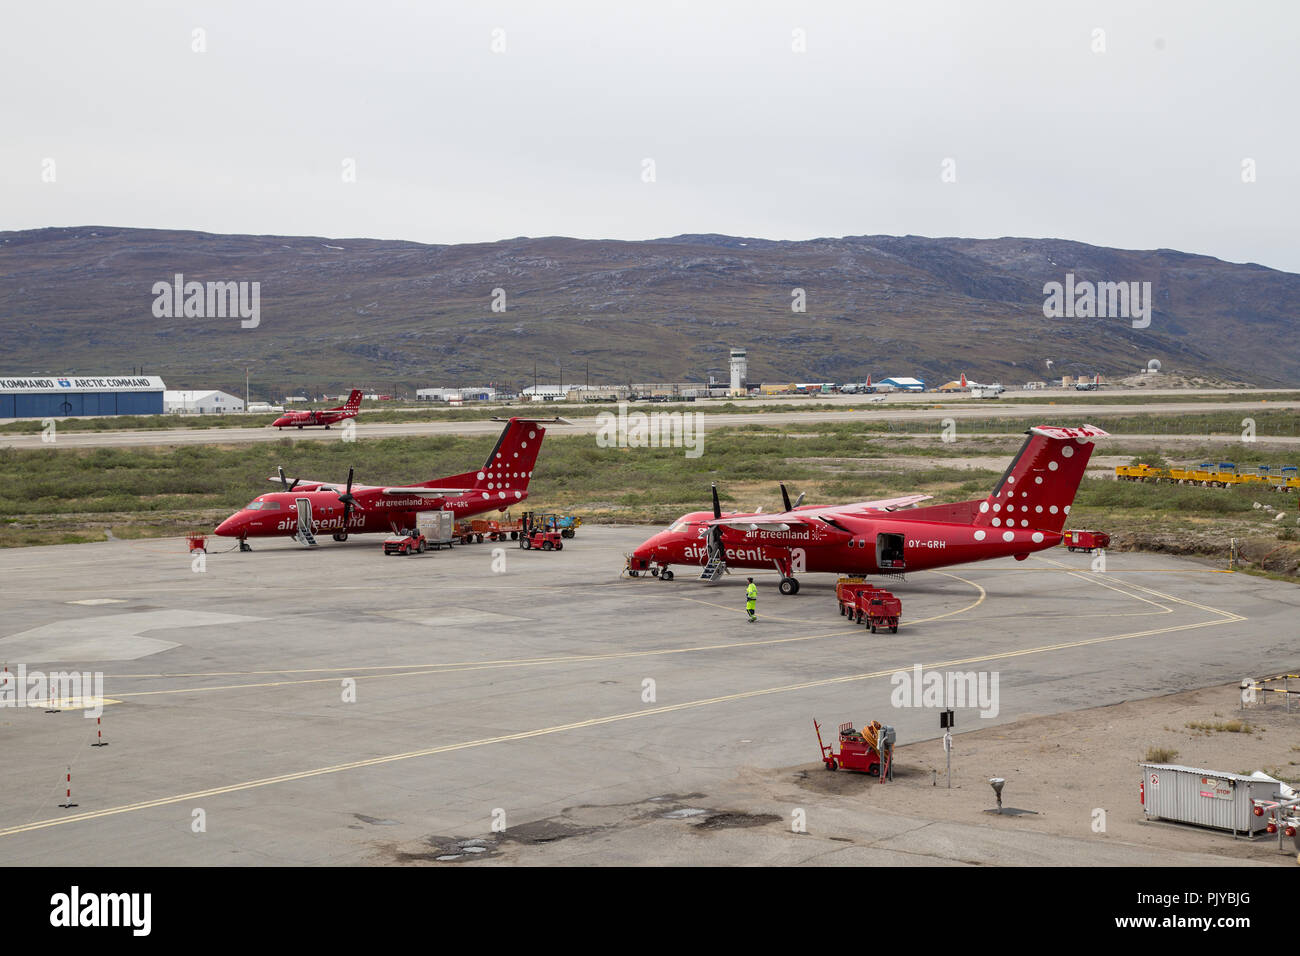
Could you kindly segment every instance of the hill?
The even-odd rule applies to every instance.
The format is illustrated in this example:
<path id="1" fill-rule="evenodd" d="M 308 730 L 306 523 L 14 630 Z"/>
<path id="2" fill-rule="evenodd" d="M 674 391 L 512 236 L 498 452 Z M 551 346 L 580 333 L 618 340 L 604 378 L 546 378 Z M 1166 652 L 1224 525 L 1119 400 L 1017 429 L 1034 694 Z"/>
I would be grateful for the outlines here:
<path id="1" fill-rule="evenodd" d="M 0 233 L 0 370 L 6 374 L 124 372 L 140 365 L 177 386 L 210 386 L 242 391 L 245 364 L 265 397 L 299 387 L 336 391 L 354 383 L 385 391 L 409 391 L 418 385 L 531 384 L 535 361 L 540 379 L 581 381 L 589 363 L 593 382 L 726 380 L 728 347 L 748 348 L 751 381 L 859 380 L 866 375 L 914 375 L 937 385 L 965 371 L 972 379 L 1017 383 L 1069 373 L 1123 378 L 1157 357 L 1168 372 L 1267 386 L 1300 384 L 1300 276 L 1171 250 L 1118 250 L 1062 240 L 864 236 L 787 242 L 700 234 L 644 241 L 519 238 L 483 244 L 439 245 L 365 239 L 230 235 L 85 226 Z M 1067 272 L 1082 282 L 1151 282 L 1153 309 L 1149 328 L 1136 329 L 1124 318 L 1045 318 L 1044 283 L 1064 281 Z M 179 273 L 188 281 L 260 282 L 260 324 L 244 330 L 236 318 L 155 317 L 153 285 Z M 792 291 L 805 290 L 806 313 L 791 312 Z M 492 311 L 494 289 L 505 290 L 506 312 Z"/>

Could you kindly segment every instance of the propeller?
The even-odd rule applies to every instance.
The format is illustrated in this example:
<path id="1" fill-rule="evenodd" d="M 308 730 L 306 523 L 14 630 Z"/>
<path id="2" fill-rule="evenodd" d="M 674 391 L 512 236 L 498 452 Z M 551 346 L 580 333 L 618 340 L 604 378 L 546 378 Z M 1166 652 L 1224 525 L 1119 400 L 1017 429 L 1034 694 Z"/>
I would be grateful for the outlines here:
<path id="1" fill-rule="evenodd" d="M 801 492 L 792 505 L 788 493 L 784 483 L 780 483 L 780 485 L 785 511 L 788 512 L 792 511 L 800 505 L 804 499 L 806 492 Z"/>
<path id="2" fill-rule="evenodd" d="M 344 507 L 343 520 L 343 527 L 347 528 L 350 516 L 351 510 L 355 508 L 360 511 L 366 510 L 356 501 L 351 492 L 354 474 L 354 469 L 350 466 L 345 493 L 338 495 L 338 500 L 343 503 Z"/>
<path id="3" fill-rule="evenodd" d="M 710 558 L 719 553 L 722 545 L 723 529 L 721 525 L 716 525 L 709 530 L 709 545 L 708 550 Z M 716 483 L 712 483 L 712 501 L 714 520 L 721 520 L 722 514 Z"/>
<path id="4" fill-rule="evenodd" d="M 284 470 L 281 466 L 277 466 L 278 475 L 284 491 L 289 492 L 293 491 L 302 478 L 295 478 L 291 485 L 287 479 Z"/>

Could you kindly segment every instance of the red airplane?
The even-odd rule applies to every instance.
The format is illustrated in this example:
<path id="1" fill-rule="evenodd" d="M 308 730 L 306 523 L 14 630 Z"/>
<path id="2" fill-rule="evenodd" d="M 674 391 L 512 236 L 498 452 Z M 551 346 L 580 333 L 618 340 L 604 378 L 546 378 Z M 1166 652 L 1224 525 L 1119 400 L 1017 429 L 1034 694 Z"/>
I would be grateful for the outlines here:
<path id="1" fill-rule="evenodd" d="M 352 389 L 345 405 L 325 410 L 291 411 L 272 422 L 272 428 L 295 427 L 300 429 L 306 426 L 322 426 L 327 429 L 334 423 L 357 417 L 362 396 L 361 389 Z"/>
<path id="2" fill-rule="evenodd" d="M 284 490 L 260 496 L 216 527 L 216 535 L 239 538 L 241 551 L 252 551 L 246 540 L 251 537 L 291 537 L 308 546 L 315 546 L 315 534 L 330 531 L 335 541 L 345 541 L 351 533 L 393 533 L 416 526 L 417 512 L 450 510 L 457 519 L 494 510 L 502 511 L 527 499 L 529 482 L 545 432 L 544 423 L 563 421 L 510 418 L 482 469 L 408 486 L 354 486 L 351 467 L 346 485 L 297 479 L 290 483 L 282 470 L 269 480 L 280 482 Z"/>
<path id="3" fill-rule="evenodd" d="M 702 580 L 715 580 L 729 568 L 775 568 L 781 574 L 780 593 L 791 596 L 799 591 L 798 572 L 819 572 L 860 575 L 898 574 L 1008 556 L 1023 560 L 1028 554 L 1056 546 L 1097 437 L 1108 437 L 1099 427 L 1085 425 L 1078 427 L 1038 426 L 1028 429 L 1026 441 L 991 493 L 985 498 L 956 503 L 916 507 L 931 496 L 919 494 L 836 506 L 791 506 L 784 484 L 781 488 L 786 510 L 781 513 L 722 513 L 715 485 L 712 510 L 684 515 L 664 531 L 653 536 L 628 556 L 627 570 L 634 577 L 646 572 L 671 581 L 673 564 L 696 567 Z"/>

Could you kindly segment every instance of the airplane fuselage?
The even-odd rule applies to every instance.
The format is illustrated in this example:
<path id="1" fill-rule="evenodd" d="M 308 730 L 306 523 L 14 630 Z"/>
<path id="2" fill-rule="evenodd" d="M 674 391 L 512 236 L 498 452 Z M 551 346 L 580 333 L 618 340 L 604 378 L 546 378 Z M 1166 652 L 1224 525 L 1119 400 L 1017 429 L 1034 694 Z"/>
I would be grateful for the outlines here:
<path id="1" fill-rule="evenodd" d="M 446 499 L 407 495 L 380 495 L 367 497 L 364 490 L 353 491 L 361 507 L 352 509 L 345 526 L 344 509 L 336 491 L 319 490 L 304 492 L 280 492 L 263 495 L 219 525 L 215 534 L 226 537 L 292 537 L 299 529 L 298 500 L 307 500 L 311 514 L 311 529 L 314 534 L 343 534 L 390 533 L 395 530 L 415 527 L 417 512 L 440 510 L 451 511 L 457 520 L 495 510 L 504 511 L 508 506 L 495 499 L 486 499 L 482 493 L 472 492 Z M 528 498 L 524 490 L 518 498 L 512 498 L 510 504 L 519 504 Z"/>
<path id="2" fill-rule="evenodd" d="M 277 428 L 294 427 L 300 428 L 307 427 L 329 426 L 345 420 L 355 418 L 357 413 L 353 411 L 323 411 L 319 412 L 290 412 L 273 421 L 272 426 Z"/>
<path id="3" fill-rule="evenodd" d="M 937 568 L 1007 556 L 1020 557 L 1058 545 L 1062 534 L 1025 529 L 997 530 L 954 523 L 897 518 L 837 518 L 845 530 L 828 527 L 744 531 L 733 528 L 723 528 L 718 545 L 729 568 L 778 569 L 784 576 L 803 572 L 849 574 L 893 574 Z M 682 518 L 669 529 L 650 538 L 632 554 L 630 566 L 634 571 L 671 565 L 704 566 L 710 558 L 709 539 L 711 512 L 699 512 Z M 764 521 L 764 515 L 754 515 L 754 521 Z"/>

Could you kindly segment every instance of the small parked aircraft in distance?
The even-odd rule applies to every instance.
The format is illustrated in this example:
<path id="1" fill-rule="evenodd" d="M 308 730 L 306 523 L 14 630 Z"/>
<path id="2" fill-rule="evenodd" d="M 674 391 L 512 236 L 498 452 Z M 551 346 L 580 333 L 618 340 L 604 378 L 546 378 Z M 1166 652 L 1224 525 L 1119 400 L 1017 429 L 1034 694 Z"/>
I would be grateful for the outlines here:
<path id="1" fill-rule="evenodd" d="M 322 426 L 327 429 L 334 423 L 357 417 L 362 396 L 361 389 L 352 389 L 345 405 L 330 409 L 305 411 L 291 411 L 276 419 L 271 425 L 276 428 Z"/>
<path id="2" fill-rule="evenodd" d="M 799 592 L 798 572 L 816 572 L 861 575 L 894 575 L 1008 556 L 1023 560 L 1031 553 L 1057 546 L 1096 439 L 1108 434 L 1092 425 L 1075 427 L 1037 426 L 1030 428 L 1023 446 L 987 497 L 962 502 L 918 507 L 930 495 L 914 494 L 888 499 L 830 506 L 792 504 L 783 484 L 784 512 L 722 513 L 715 484 L 712 510 L 686 514 L 627 556 L 626 572 L 635 577 L 647 573 L 671 581 L 673 564 L 696 568 L 701 580 L 714 581 L 731 568 L 776 569 L 781 577 L 779 591 L 787 596 Z"/>
<path id="3" fill-rule="evenodd" d="M 977 391 L 981 392 L 983 397 L 992 397 L 1005 391 L 1005 387 L 1000 383 L 987 384 L 969 381 L 963 371 L 960 378 L 960 384 L 961 388 L 970 390 L 973 393 Z"/>
<path id="4" fill-rule="evenodd" d="M 291 537 L 308 546 L 315 546 L 315 534 L 329 532 L 336 541 L 345 541 L 350 534 L 371 533 L 393 534 L 418 525 L 417 514 L 430 511 L 450 511 L 458 519 L 494 510 L 502 511 L 527 499 L 529 482 L 545 432 L 543 425 L 564 420 L 510 418 L 483 466 L 475 471 L 414 484 L 399 486 L 355 486 L 351 467 L 346 484 L 287 478 L 282 468 L 270 480 L 279 482 L 283 490 L 259 496 L 214 529 L 218 536 L 239 538 L 240 551 L 252 551 L 246 540 L 252 537 Z"/>

